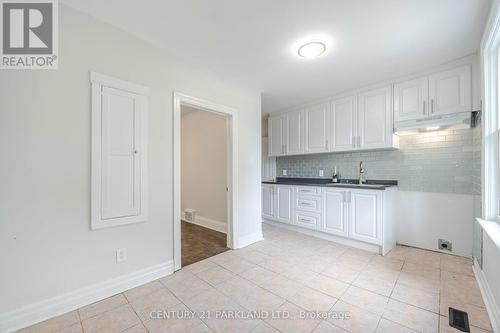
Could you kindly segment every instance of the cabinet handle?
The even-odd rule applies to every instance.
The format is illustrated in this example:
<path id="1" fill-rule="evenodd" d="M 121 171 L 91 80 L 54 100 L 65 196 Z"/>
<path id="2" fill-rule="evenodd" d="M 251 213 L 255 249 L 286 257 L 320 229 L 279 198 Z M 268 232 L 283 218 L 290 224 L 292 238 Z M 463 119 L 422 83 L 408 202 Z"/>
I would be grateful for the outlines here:
<path id="1" fill-rule="evenodd" d="M 361 138 L 362 137 L 358 136 L 358 145 L 356 146 L 361 147 Z"/>
<path id="2" fill-rule="evenodd" d="M 426 113 L 426 102 L 424 99 L 423 104 L 423 115 L 427 114 Z"/>
<path id="3" fill-rule="evenodd" d="M 311 203 L 303 202 L 299 202 L 299 205 L 302 206 L 311 206 Z"/>
<path id="4" fill-rule="evenodd" d="M 433 115 L 434 111 L 434 99 L 431 99 L 431 112 Z"/>
<path id="5" fill-rule="evenodd" d="M 356 136 L 354 136 L 352 137 L 353 141 L 353 144 L 352 144 L 355 149 L 356 145 Z"/>
<path id="6" fill-rule="evenodd" d="M 302 222 L 310 222 L 310 220 L 302 218 L 299 218 L 299 221 Z"/>

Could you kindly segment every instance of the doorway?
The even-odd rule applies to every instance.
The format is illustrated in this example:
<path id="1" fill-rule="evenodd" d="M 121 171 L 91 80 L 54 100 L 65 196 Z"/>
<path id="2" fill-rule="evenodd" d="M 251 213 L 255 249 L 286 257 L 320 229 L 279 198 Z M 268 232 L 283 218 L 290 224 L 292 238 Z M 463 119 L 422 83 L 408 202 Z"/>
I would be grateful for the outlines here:
<path id="1" fill-rule="evenodd" d="M 178 93 L 174 93 L 173 124 L 173 165 L 174 201 L 173 213 L 174 225 L 174 269 L 178 270 L 184 266 L 218 253 L 230 248 L 234 248 L 234 242 L 236 231 L 235 209 L 236 149 L 236 111 L 230 108 L 193 97 Z M 213 128 L 225 133 L 210 133 L 209 126 L 217 126 Z M 211 149 L 217 144 L 218 151 L 212 151 L 214 156 L 205 149 Z M 199 163 L 203 157 L 207 158 L 205 162 Z M 183 148 L 191 150 L 184 153 Z M 225 147 L 219 146 L 223 141 Z M 224 169 L 223 175 L 219 169 Z M 207 187 L 213 189 L 212 193 Z"/>

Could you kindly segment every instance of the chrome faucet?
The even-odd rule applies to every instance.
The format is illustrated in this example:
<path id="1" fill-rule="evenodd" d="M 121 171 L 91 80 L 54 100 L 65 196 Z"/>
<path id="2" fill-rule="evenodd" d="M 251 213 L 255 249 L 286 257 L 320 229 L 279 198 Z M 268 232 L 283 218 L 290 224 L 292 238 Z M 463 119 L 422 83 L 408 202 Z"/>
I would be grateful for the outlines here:
<path id="1" fill-rule="evenodd" d="M 363 167 L 363 163 L 362 160 L 359 164 L 359 185 L 361 185 L 365 182 L 364 175 L 365 171 Z"/>

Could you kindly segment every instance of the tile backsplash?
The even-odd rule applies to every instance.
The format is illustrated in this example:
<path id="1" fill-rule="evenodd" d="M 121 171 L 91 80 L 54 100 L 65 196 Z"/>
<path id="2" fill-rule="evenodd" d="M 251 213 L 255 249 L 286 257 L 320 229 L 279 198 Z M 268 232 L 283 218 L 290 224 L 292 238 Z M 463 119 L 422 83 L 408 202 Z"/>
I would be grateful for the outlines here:
<path id="1" fill-rule="evenodd" d="M 335 153 L 294 156 L 278 157 L 276 162 L 277 176 L 281 176 L 286 169 L 288 177 L 318 177 L 320 170 L 324 170 L 325 176 L 331 176 L 334 166 L 336 166 L 341 178 L 357 178 L 359 162 L 363 161 L 366 179 L 398 180 L 400 190 L 410 191 L 476 194 L 480 185 L 480 173 L 481 131 L 479 127 L 472 129 L 448 130 L 400 136 L 400 150 Z"/>

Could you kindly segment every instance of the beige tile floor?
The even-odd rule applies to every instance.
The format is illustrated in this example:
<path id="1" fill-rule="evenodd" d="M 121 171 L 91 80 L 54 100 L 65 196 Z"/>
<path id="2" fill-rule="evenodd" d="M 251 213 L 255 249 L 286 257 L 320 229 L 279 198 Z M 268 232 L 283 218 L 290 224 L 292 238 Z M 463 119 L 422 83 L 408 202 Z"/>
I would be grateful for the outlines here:
<path id="1" fill-rule="evenodd" d="M 186 267 L 172 275 L 135 288 L 88 306 L 24 329 L 18 332 L 83 332 L 87 333 L 102 332 L 152 333 L 163 332 L 375 332 L 460 332 L 448 326 L 448 307 L 452 306 L 468 312 L 472 332 L 488 332 L 491 328 L 478 287 L 472 272 L 470 259 L 458 257 L 402 246 L 398 246 L 385 257 L 274 227 L 263 225 L 265 240 L 240 250 L 226 252 Z M 184 314 L 196 311 L 197 316 L 165 319 L 150 318 L 157 311 L 164 311 L 159 314 Z M 253 318 L 227 318 L 229 314 L 249 314 L 250 310 L 275 316 L 267 318 L 256 318 L 257 312 L 252 312 Z M 300 318 L 303 313 L 322 315 L 322 317 Z M 348 318 L 337 317 L 348 314 Z"/>

